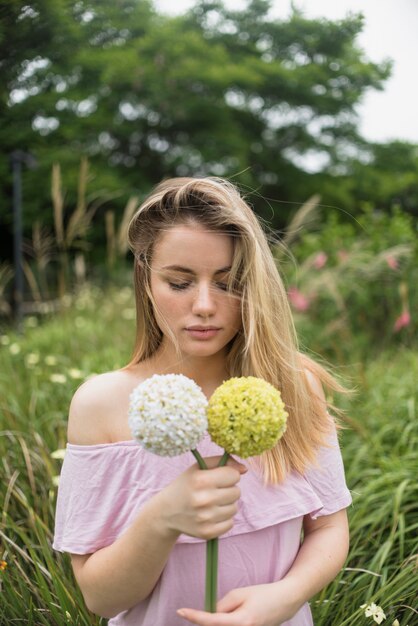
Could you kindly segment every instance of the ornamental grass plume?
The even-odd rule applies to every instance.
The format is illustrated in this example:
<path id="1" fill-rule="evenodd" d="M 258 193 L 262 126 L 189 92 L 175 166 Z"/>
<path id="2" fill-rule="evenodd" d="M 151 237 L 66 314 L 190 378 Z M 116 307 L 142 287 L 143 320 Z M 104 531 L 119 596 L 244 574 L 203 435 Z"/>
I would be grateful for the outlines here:
<path id="1" fill-rule="evenodd" d="M 128 423 L 134 437 L 143 448 L 157 455 L 170 457 L 179 455 L 194 449 L 204 436 L 207 428 L 207 419 L 206 414 L 207 400 L 200 387 L 192 380 L 182 374 L 169 374 L 165 375 L 154 375 L 138 385 L 131 393 L 128 415 Z"/>

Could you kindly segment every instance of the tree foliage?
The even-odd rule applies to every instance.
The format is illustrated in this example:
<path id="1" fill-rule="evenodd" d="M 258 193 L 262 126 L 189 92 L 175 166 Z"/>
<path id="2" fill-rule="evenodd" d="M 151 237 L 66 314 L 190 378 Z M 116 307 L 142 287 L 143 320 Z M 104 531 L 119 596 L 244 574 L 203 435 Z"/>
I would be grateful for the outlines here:
<path id="1" fill-rule="evenodd" d="M 3 150 L 0 160 L 1 196 L 4 223 L 10 222 L 10 178 L 8 156 L 15 148 L 32 152 L 38 160 L 38 170 L 24 173 L 25 214 L 28 224 L 37 216 L 50 219 L 50 173 L 53 162 L 60 162 L 71 205 L 81 155 L 89 157 L 94 175 L 89 183 L 90 193 L 122 207 L 131 193 L 142 195 L 162 177 L 173 175 L 219 175 L 231 177 L 248 191 L 255 208 L 262 211 L 266 204 L 259 196 L 281 201 L 273 207 L 275 225 L 282 226 L 293 203 L 303 202 L 310 193 L 324 190 L 323 201 L 347 208 L 355 197 L 351 174 L 363 176 L 367 188 L 368 175 L 359 159 L 355 166 L 353 156 L 364 150 L 383 158 L 384 148 L 369 146 L 358 134 L 355 108 L 368 88 L 380 89 L 391 68 L 387 61 L 380 64 L 369 62 L 355 40 L 364 25 L 361 15 L 351 15 L 342 20 L 308 19 L 295 9 L 287 20 L 271 19 L 269 0 L 250 0 L 242 10 L 228 10 L 220 0 L 201 0 L 186 14 L 175 17 L 158 14 L 150 0 L 78 0 L 11 0 L 0 13 L 0 139 Z M 311 159 L 323 164 L 319 173 L 308 172 Z"/>

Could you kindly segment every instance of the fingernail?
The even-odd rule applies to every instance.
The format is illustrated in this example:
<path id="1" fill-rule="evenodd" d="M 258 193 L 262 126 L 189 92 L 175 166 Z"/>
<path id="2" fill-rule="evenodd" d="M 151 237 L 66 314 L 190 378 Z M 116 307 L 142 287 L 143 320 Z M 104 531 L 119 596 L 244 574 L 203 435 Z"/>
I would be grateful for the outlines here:
<path id="1" fill-rule="evenodd" d="M 185 611 L 184 611 L 180 609 L 181 610 L 177 610 L 177 614 L 182 617 L 185 617 L 186 615 Z"/>

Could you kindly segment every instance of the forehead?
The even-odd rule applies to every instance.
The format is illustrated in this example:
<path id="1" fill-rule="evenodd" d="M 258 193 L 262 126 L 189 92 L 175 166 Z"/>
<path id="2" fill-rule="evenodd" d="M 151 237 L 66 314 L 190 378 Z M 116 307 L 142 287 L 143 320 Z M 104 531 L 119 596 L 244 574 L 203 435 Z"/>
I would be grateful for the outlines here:
<path id="1" fill-rule="evenodd" d="M 189 224 L 191 225 L 176 225 L 163 232 L 155 243 L 153 254 L 153 264 L 161 266 L 167 263 L 189 267 L 192 263 L 202 266 L 219 268 L 231 265 L 233 257 L 233 243 L 230 235 L 211 230 L 199 225 Z"/>

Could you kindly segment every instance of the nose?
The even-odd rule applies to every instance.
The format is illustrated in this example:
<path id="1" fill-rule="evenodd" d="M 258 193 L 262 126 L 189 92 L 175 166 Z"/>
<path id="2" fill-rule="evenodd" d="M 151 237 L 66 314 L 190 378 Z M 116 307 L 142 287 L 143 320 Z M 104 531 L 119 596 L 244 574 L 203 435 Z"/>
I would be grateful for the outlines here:
<path id="1" fill-rule="evenodd" d="M 215 314 L 216 308 L 216 304 L 214 296 L 213 291 L 210 284 L 197 284 L 195 296 L 193 302 L 192 312 L 196 315 L 202 317 L 209 317 Z"/>

